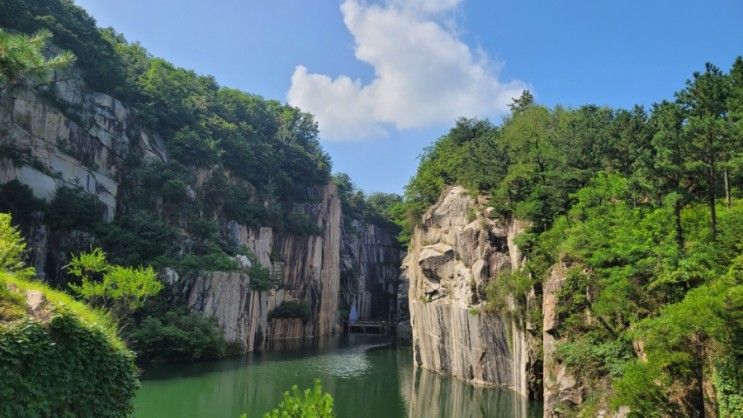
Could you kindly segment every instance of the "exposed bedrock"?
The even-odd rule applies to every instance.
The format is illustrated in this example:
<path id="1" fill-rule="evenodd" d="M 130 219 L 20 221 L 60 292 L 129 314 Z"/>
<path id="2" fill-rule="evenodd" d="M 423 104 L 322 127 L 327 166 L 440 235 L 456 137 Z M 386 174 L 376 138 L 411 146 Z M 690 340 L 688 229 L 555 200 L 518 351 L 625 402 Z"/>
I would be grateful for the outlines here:
<path id="1" fill-rule="evenodd" d="M 160 136 L 138 124 L 130 106 L 111 96 L 93 91 L 86 86 L 78 69 L 74 66 L 56 74 L 49 85 L 36 88 L 21 85 L 0 91 L 0 185 L 15 180 L 28 186 L 36 197 L 49 202 L 60 187 L 72 187 L 95 196 L 104 206 L 103 220 L 109 222 L 129 208 L 132 189 L 137 187 L 130 158 L 145 165 L 169 160 L 166 148 Z M 316 188 L 317 203 L 300 204 L 291 209 L 305 214 L 317 224 L 319 235 L 294 235 L 276 232 L 269 228 L 251 228 L 219 215 L 214 220 L 221 226 L 220 239 L 238 248 L 246 248 L 255 254 L 259 262 L 281 280 L 280 289 L 262 292 L 250 290 L 247 268 L 240 272 L 189 271 L 179 277 L 171 268 L 162 277 L 175 287 L 192 310 L 215 316 L 228 341 L 239 343 L 246 351 L 263 348 L 269 341 L 328 335 L 339 331 L 341 208 L 337 190 L 332 183 Z M 71 254 L 99 245 L 91 234 L 79 231 L 52 232 L 40 217 L 29 225 L 24 225 L 24 233 L 29 243 L 29 262 L 51 282 L 59 282 Z M 310 313 L 307 320 L 288 318 L 267 319 L 271 310 L 287 300 L 307 305 Z M 195 192 L 206 179 L 209 170 L 199 170 L 195 184 L 187 184 L 190 199 L 197 199 Z M 195 239 L 180 229 L 182 237 L 177 244 L 186 246 Z M 374 248 L 361 253 L 371 260 L 380 260 Z M 238 181 L 225 171 L 227 181 Z M 378 236 L 370 225 L 370 237 Z M 243 254 L 239 261 L 243 264 L 248 260 Z M 399 264 L 397 260 L 392 262 L 395 270 Z"/>
<path id="2" fill-rule="evenodd" d="M 535 351 L 536 340 L 527 331 L 519 315 L 502 315 L 488 311 L 482 298 L 482 290 L 489 281 L 498 279 L 499 274 L 522 267 L 524 260 L 513 239 L 526 228 L 526 223 L 511 219 L 491 219 L 484 215 L 493 211 L 485 207 L 488 199 L 472 197 L 464 188 L 456 186 L 445 190 L 436 204 L 423 215 L 421 224 L 415 228 L 409 252 L 402 269 L 408 281 L 408 300 L 412 329 L 415 366 L 447 374 L 477 384 L 507 387 L 524 396 L 534 396 Z"/>
<path id="3" fill-rule="evenodd" d="M 340 262 L 341 292 L 340 307 L 343 319 L 354 320 L 380 320 L 396 322 L 398 318 L 398 290 L 401 261 L 405 252 L 396 239 L 396 231 L 391 227 L 362 220 L 344 217 L 342 224 L 341 255 Z"/>
<path id="4" fill-rule="evenodd" d="M 225 226 L 227 233 L 236 246 L 248 248 L 255 255 L 259 263 L 270 270 L 272 275 L 280 279 L 280 288 L 259 292 L 250 288 L 250 278 L 248 272 L 203 272 L 191 274 L 181 279 L 178 287 L 182 289 L 190 308 L 216 318 L 228 342 L 239 344 L 246 351 L 261 350 L 270 346 L 272 341 L 277 340 L 309 338 L 335 334 L 340 331 L 338 308 L 340 285 L 340 203 L 335 185 L 328 185 L 320 190 L 321 198 L 319 203 L 305 206 L 303 210 L 315 220 L 323 232 L 319 235 L 308 235 L 298 236 L 275 232 L 267 227 L 255 229 L 229 221 Z M 285 302 L 296 302 L 306 305 L 310 312 L 309 318 L 269 318 L 270 311 Z"/>

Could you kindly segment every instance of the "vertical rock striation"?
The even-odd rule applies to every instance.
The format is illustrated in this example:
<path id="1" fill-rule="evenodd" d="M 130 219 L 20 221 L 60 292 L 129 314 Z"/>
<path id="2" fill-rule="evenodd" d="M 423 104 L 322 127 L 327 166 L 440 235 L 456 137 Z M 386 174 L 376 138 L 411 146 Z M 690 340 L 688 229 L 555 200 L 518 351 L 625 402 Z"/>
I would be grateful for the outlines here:
<path id="1" fill-rule="evenodd" d="M 239 344 L 245 351 L 262 350 L 278 340 L 309 338 L 339 333 L 338 304 L 340 285 L 340 221 L 341 217 L 340 202 L 335 185 L 329 184 L 319 190 L 320 202 L 312 205 L 304 205 L 303 212 L 313 217 L 322 233 L 318 235 L 297 236 L 284 233 L 276 233 L 269 227 L 250 228 L 232 221 L 225 222 L 228 237 L 239 247 L 245 247 L 255 254 L 260 264 L 267 268 L 281 280 L 280 288 L 275 290 L 257 291 L 250 289 L 250 276 L 243 272 L 203 272 L 190 275 L 179 284 L 191 309 L 216 318 L 228 342 Z M 310 308 L 310 318 L 306 320 L 285 318 L 269 318 L 271 311 L 284 302 L 301 302 Z"/>
<path id="2" fill-rule="evenodd" d="M 437 203 L 424 214 L 421 225 L 415 228 L 404 270 L 408 281 L 408 299 L 412 328 L 415 366 L 451 375 L 473 383 L 507 387 L 524 396 L 529 396 L 528 371 L 534 360 L 529 347 L 532 343 L 526 335 L 522 322 L 514 315 L 501 315 L 487 312 L 481 296 L 485 285 L 492 280 L 498 280 L 498 274 L 522 267 L 523 257 L 514 242 L 515 236 L 524 230 L 527 225 L 517 220 L 490 219 L 482 214 L 492 212 L 484 207 L 485 200 L 472 198 L 465 189 L 457 186 L 446 189 Z"/>
<path id="3" fill-rule="evenodd" d="M 543 290 L 543 377 L 544 411 L 544 417 L 553 418 L 559 417 L 558 406 L 562 405 L 569 407 L 581 404 L 584 399 L 584 389 L 578 382 L 575 376 L 556 358 L 555 352 L 558 341 L 557 332 L 559 325 L 559 320 L 557 314 L 557 307 L 559 303 L 559 293 L 566 279 L 566 266 L 562 264 L 557 264 L 552 269 L 548 280 L 544 283 Z"/>
<path id="4" fill-rule="evenodd" d="M 344 215 L 342 227 L 341 254 L 341 284 L 342 288 L 340 304 L 345 317 L 351 320 L 375 319 L 397 322 L 397 303 L 400 266 L 404 251 L 396 239 L 396 231 L 388 226 L 363 220 L 349 218 Z"/>
<path id="5" fill-rule="evenodd" d="M 85 85 L 79 69 L 74 66 L 67 70 L 55 73 L 54 79 L 48 86 L 32 87 L 22 85 L 0 89 L 0 185 L 15 180 L 30 187 L 35 197 L 49 201 L 60 187 L 71 187 L 95 196 L 106 208 L 102 220 L 111 221 L 118 214 L 125 213 L 133 190 L 137 188 L 133 160 L 145 165 L 169 161 L 166 148 L 159 135 L 139 125 L 130 106 L 111 96 L 92 91 Z M 317 203 L 302 204 L 290 209 L 308 215 L 316 224 L 320 232 L 316 235 L 294 235 L 266 228 L 251 228 L 220 216 L 215 219 L 222 227 L 221 238 L 237 248 L 244 246 L 257 255 L 258 261 L 281 280 L 281 289 L 258 293 L 250 289 L 248 271 L 234 272 L 190 271 L 180 277 L 172 270 L 163 279 L 170 282 L 184 298 L 191 309 L 215 316 L 229 341 L 239 343 L 247 351 L 263 348 L 274 340 L 299 338 L 332 334 L 339 331 L 339 318 L 341 214 L 340 202 L 335 185 L 329 184 L 316 189 Z M 52 282 L 61 280 L 61 268 L 68 262 L 69 254 L 87 249 L 97 244 L 93 235 L 80 231 L 51 232 L 42 219 L 37 219 L 23 230 L 29 241 L 31 263 Z M 285 301 L 294 301 L 306 304 L 311 312 L 308 320 L 269 318 L 270 311 Z M 187 185 L 190 200 L 197 198 L 194 190 L 200 187 L 209 173 L 199 171 L 195 184 Z M 183 246 L 194 240 L 184 230 L 180 230 Z M 228 171 L 224 176 L 234 182 Z"/>

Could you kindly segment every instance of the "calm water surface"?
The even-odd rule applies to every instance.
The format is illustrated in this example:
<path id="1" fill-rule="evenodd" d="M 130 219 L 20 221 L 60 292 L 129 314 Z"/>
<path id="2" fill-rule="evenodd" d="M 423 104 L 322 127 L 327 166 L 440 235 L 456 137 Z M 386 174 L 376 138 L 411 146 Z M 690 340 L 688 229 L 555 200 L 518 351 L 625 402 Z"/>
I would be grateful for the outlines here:
<path id="1" fill-rule="evenodd" d="M 201 418 L 236 418 L 245 411 L 249 417 L 261 417 L 263 412 L 277 405 L 283 392 L 295 383 L 301 388 L 310 387 L 315 377 L 319 377 L 325 390 L 333 395 L 338 418 L 393 418 L 400 417 L 423 418 L 469 418 L 516 417 L 523 418 L 542 417 L 541 404 L 528 402 L 512 392 L 504 390 L 476 388 L 459 381 L 421 370 L 413 370 L 411 347 L 396 347 L 384 339 L 367 336 L 353 336 L 319 342 L 310 347 L 288 347 L 283 350 L 253 355 L 247 358 L 192 364 L 172 364 L 145 368 L 141 388 L 135 401 L 135 416 L 142 418 L 188 417 Z"/>

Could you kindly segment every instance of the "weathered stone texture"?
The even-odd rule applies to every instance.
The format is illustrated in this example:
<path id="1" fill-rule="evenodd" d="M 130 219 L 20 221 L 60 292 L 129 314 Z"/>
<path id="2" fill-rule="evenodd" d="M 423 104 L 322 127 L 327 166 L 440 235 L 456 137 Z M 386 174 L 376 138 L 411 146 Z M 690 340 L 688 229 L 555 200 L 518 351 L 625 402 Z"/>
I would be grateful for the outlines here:
<path id="1" fill-rule="evenodd" d="M 514 316 L 488 313 L 481 298 L 482 290 L 490 280 L 497 280 L 499 274 L 521 266 L 524 259 L 513 241 L 515 236 L 525 229 L 526 225 L 518 220 L 490 219 L 483 214 L 487 211 L 463 187 L 449 187 L 442 195 L 437 203 L 423 215 L 421 225 L 415 228 L 408 256 L 403 267 L 408 283 L 408 299 L 412 328 L 415 365 L 420 367 L 451 375 L 477 384 L 507 387 L 523 395 L 528 396 L 527 371 L 529 361 L 528 340 L 522 325 Z"/>

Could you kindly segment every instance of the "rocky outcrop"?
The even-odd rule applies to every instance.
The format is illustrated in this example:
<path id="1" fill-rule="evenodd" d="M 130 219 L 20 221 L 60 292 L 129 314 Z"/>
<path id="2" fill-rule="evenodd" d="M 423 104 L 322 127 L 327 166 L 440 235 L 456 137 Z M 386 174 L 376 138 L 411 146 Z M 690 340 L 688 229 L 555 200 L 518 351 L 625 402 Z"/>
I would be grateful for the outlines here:
<path id="1" fill-rule="evenodd" d="M 398 309 L 398 289 L 401 261 L 405 253 L 396 238 L 397 231 L 391 226 L 348 217 L 344 217 L 342 225 L 341 254 L 341 298 L 340 303 L 345 319 L 352 321 L 370 319 L 396 322 Z"/>
<path id="2" fill-rule="evenodd" d="M 280 282 L 279 288 L 266 291 L 251 290 L 249 273 L 243 272 L 202 272 L 185 277 L 177 287 L 181 288 L 190 309 L 215 317 L 222 330 L 227 341 L 241 346 L 245 351 L 262 350 L 276 340 L 310 338 L 338 333 L 340 329 L 338 309 L 340 274 L 339 264 L 340 248 L 340 203 L 335 185 L 327 185 L 319 191 L 321 198 L 317 205 L 306 205 L 303 210 L 314 219 L 322 230 L 322 234 L 300 236 L 278 233 L 267 227 L 255 229 L 230 221 L 226 223 L 227 234 L 237 247 L 245 247 L 256 256 L 258 262 L 269 270 Z M 269 319 L 270 312 L 284 302 L 299 302 L 308 306 L 311 314 L 309 319 Z"/>
<path id="3" fill-rule="evenodd" d="M 408 265 L 408 256 L 403 260 L 399 274 L 396 311 L 396 337 L 399 342 L 407 344 L 412 342 L 412 329 L 410 321 L 410 312 L 408 299 L 409 287 L 409 281 L 407 265 Z"/>
<path id="4" fill-rule="evenodd" d="M 559 323 L 557 313 L 557 307 L 559 303 L 559 293 L 566 279 L 566 266 L 562 264 L 556 264 L 551 271 L 549 278 L 543 285 L 543 375 L 544 417 L 551 418 L 561 416 L 559 407 L 568 408 L 581 404 L 584 400 L 586 395 L 586 389 L 580 384 L 578 380 L 555 355 L 556 346 L 559 341 L 557 334 Z"/>
<path id="5" fill-rule="evenodd" d="M 534 354 L 530 347 L 533 343 L 518 315 L 502 315 L 488 312 L 482 298 L 484 288 L 491 280 L 498 280 L 499 274 L 521 268 L 524 260 L 513 240 L 526 226 L 523 222 L 512 219 L 490 219 L 483 214 L 490 212 L 484 199 L 475 200 L 463 187 L 450 187 L 443 193 L 438 202 L 423 215 L 421 225 L 415 228 L 405 267 L 409 283 L 408 298 L 412 328 L 415 366 L 447 374 L 478 384 L 507 387 L 524 396 L 529 396 L 529 373 L 533 372 Z"/>
<path id="6" fill-rule="evenodd" d="M 128 107 L 118 100 L 108 95 L 87 90 L 78 71 L 74 68 L 55 74 L 55 81 L 47 87 L 36 89 L 22 85 L 0 89 L 0 148 L 6 151 L 0 157 L 0 184 L 15 180 L 30 186 L 35 196 L 47 200 L 51 199 L 58 188 L 65 186 L 79 188 L 97 197 L 105 208 L 104 219 L 111 221 L 116 212 L 120 173 L 128 156 L 135 154 L 149 160 L 165 158 L 164 145 L 158 136 L 138 128 Z"/>
<path id="7" fill-rule="evenodd" d="M 0 185 L 15 180 L 30 187 L 35 197 L 49 202 L 61 186 L 75 188 L 95 196 L 103 206 L 102 220 L 113 221 L 120 203 L 121 178 L 126 169 L 126 159 L 134 157 L 146 161 L 162 161 L 167 158 L 162 141 L 157 134 L 141 129 L 135 122 L 130 108 L 112 96 L 88 90 L 82 81 L 82 77 L 76 66 L 54 74 L 54 81 L 47 86 L 31 87 L 21 84 L 0 89 Z M 40 276 L 57 282 L 62 267 L 68 263 L 68 253 L 89 249 L 93 243 L 92 236 L 78 231 L 69 231 L 62 234 L 50 230 L 38 216 L 31 225 L 22 225 L 29 245 L 29 264 L 33 265 Z"/>
<path id="8" fill-rule="evenodd" d="M 102 219 L 110 222 L 118 214 L 126 213 L 138 185 L 134 167 L 169 161 L 167 151 L 158 134 L 141 127 L 130 107 L 110 95 L 89 91 L 78 69 L 74 67 L 56 73 L 50 85 L 33 87 L 24 85 L 0 88 L 0 185 L 15 180 L 30 187 L 35 197 L 50 201 L 61 187 L 72 187 L 95 196 L 105 209 Z M 336 186 L 329 184 L 315 188 L 316 203 L 299 204 L 287 209 L 306 215 L 316 223 L 319 234 L 295 235 L 266 228 L 247 227 L 218 214 L 214 220 L 221 226 L 219 239 L 236 249 L 245 248 L 281 282 L 278 290 L 257 292 L 250 289 L 245 254 L 237 260 L 242 266 L 241 272 L 188 272 L 180 277 L 171 269 L 162 279 L 172 284 L 191 308 L 216 317 L 227 339 L 240 344 L 245 350 L 262 349 L 272 340 L 300 338 L 332 334 L 339 331 L 339 322 L 341 211 Z M 79 231 L 51 231 L 42 219 L 35 219 L 32 225 L 23 225 L 29 244 L 29 262 L 52 281 L 61 282 L 61 269 L 69 260 L 69 254 L 98 245 L 92 235 Z M 374 269 L 383 269 L 373 263 L 383 258 L 373 246 L 377 239 L 382 246 L 386 238 L 367 225 L 367 231 L 361 237 L 365 261 L 358 264 L 369 271 L 370 281 L 377 280 Z M 285 301 L 295 301 L 308 305 L 310 312 L 309 320 L 268 319 L 271 310 Z M 215 168 L 197 171 L 195 183 L 186 185 L 189 200 L 197 199 L 197 191 Z M 176 253 L 187 253 L 194 240 L 180 225 L 176 225 L 183 239 L 173 245 L 181 249 Z M 237 181 L 224 169 L 228 181 Z M 393 260 L 393 269 L 397 269 L 400 260 Z"/>

